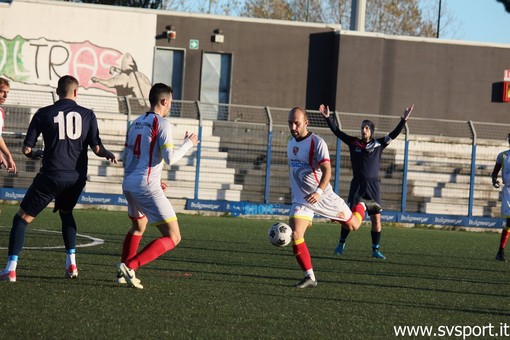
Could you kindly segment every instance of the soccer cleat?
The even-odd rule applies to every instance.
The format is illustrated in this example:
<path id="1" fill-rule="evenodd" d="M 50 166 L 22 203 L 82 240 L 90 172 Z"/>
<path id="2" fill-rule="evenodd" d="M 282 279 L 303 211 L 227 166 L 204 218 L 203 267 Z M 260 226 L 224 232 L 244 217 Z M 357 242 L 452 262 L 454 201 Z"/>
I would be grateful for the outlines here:
<path id="1" fill-rule="evenodd" d="M 358 198 L 358 203 L 361 203 L 365 205 L 366 209 L 366 211 L 369 215 L 376 214 L 380 213 L 382 209 L 380 205 L 376 201 L 362 198 Z"/>
<path id="2" fill-rule="evenodd" d="M 124 263 L 120 263 L 118 266 L 118 271 L 120 271 L 122 275 L 130 286 L 139 289 L 143 289 L 143 287 L 140 282 L 140 280 L 136 278 L 135 271 L 127 267 Z"/>
<path id="3" fill-rule="evenodd" d="M 378 259 L 386 259 L 386 257 L 381 253 L 379 249 L 374 249 L 372 253 L 372 257 Z"/>
<path id="4" fill-rule="evenodd" d="M 299 288 L 313 288 L 317 287 L 317 281 L 313 280 L 312 280 L 311 276 L 307 276 L 301 281 L 294 286 L 294 287 Z"/>
<path id="5" fill-rule="evenodd" d="M 66 278 L 73 279 L 77 278 L 78 276 L 78 270 L 76 266 L 77 265 L 71 264 L 67 269 L 65 274 Z"/>
<path id="6" fill-rule="evenodd" d="M 339 243 L 336 248 L 335 250 L 335 254 L 338 256 L 341 256 L 342 255 L 345 248 L 345 243 Z"/>
<path id="7" fill-rule="evenodd" d="M 14 271 L 10 271 L 4 270 L 0 272 L 0 281 L 3 281 L 16 282 L 16 272 Z"/>
<path id="8" fill-rule="evenodd" d="M 127 284 L 127 280 L 121 275 L 123 274 L 119 272 L 116 277 L 114 281 L 119 284 Z"/>
<path id="9" fill-rule="evenodd" d="M 498 251 L 497 255 L 496 256 L 496 260 L 498 261 L 507 262 L 505 255 L 503 251 Z"/>

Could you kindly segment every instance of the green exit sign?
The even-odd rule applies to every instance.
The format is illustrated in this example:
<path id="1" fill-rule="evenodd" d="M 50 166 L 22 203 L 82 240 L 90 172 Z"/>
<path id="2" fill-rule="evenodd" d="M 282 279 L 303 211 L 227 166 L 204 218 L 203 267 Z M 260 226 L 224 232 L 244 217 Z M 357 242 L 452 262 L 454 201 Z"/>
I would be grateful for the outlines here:
<path id="1" fill-rule="evenodd" d="M 198 49 L 199 47 L 199 40 L 195 39 L 190 39 L 189 44 L 189 49 Z"/>

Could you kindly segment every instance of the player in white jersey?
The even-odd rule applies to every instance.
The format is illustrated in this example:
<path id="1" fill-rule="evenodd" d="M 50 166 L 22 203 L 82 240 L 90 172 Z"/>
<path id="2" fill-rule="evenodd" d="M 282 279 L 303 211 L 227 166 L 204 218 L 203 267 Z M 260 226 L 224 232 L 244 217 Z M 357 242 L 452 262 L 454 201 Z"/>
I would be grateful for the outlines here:
<path id="1" fill-rule="evenodd" d="M 149 99 L 151 106 L 150 111 L 139 117 L 132 123 L 128 129 L 123 157 L 123 164 L 125 171 L 123 183 L 123 191 L 128 203 L 128 214 L 132 222 L 132 226 L 125 238 L 122 249 L 121 262 L 118 266 L 118 273 L 117 282 L 122 283 L 127 283 L 136 288 L 142 289 L 143 287 L 135 275 L 135 271 L 140 267 L 152 261 L 173 248 L 180 242 L 181 236 L 178 222 L 174 209 L 163 192 L 167 185 L 161 182 L 161 174 L 164 162 L 171 165 L 178 161 L 194 146 L 199 142 L 197 136 L 193 133 L 186 133 L 184 142 L 179 149 L 174 150 L 171 123 L 165 118 L 170 111 L 173 91 L 171 87 L 159 82 L 152 87 L 149 94 Z M 157 227 L 163 236 L 148 244 L 144 249 L 137 253 L 141 239 L 148 223 Z"/>
<path id="2" fill-rule="evenodd" d="M 307 127 L 309 122 L 306 110 L 296 106 L 288 113 L 288 123 L 292 138 L 288 141 L 287 152 L 288 162 L 290 170 L 290 180 L 292 196 L 292 205 L 289 218 L 289 224 L 293 231 L 292 249 L 297 261 L 304 273 L 304 279 L 294 286 L 298 288 L 316 287 L 317 283 L 311 262 L 311 257 L 304 239 L 304 235 L 307 229 L 311 225 L 315 214 L 319 214 L 338 222 L 346 228 L 357 230 L 360 226 L 368 206 L 368 208 L 377 203 L 372 201 L 359 202 L 351 211 L 343 199 L 334 192 L 330 184 L 331 174 L 331 167 L 328 148 L 324 140 L 314 133 L 308 131 Z"/>
<path id="3" fill-rule="evenodd" d="M 10 152 L 2 136 L 2 133 L 4 129 L 5 112 L 3 108 L 0 107 L 0 167 L 5 166 L 9 172 L 16 173 L 16 165 Z M 10 85 L 8 80 L 4 78 L 0 78 L 0 105 L 3 105 L 7 99 L 10 88 Z"/>
<path id="4" fill-rule="evenodd" d="M 495 188 L 500 188 L 500 183 L 498 180 L 498 174 L 501 169 L 502 171 L 502 179 L 503 183 L 501 209 L 501 217 L 506 218 L 506 225 L 503 229 L 501 234 L 499 250 L 496 256 L 496 260 L 506 262 L 504 250 L 510 234 L 510 150 L 506 150 L 498 154 L 492 175 L 492 183 Z M 507 140 L 510 145 L 510 134 L 508 134 Z"/>

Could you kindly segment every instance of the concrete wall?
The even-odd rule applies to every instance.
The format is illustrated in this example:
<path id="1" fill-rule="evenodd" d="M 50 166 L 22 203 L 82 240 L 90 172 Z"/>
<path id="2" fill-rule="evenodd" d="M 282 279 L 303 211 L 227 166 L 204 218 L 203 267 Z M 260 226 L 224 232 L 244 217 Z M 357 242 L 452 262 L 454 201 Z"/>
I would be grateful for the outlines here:
<path id="1" fill-rule="evenodd" d="M 184 100 L 199 100 L 201 61 L 203 52 L 231 53 L 233 59 L 230 101 L 235 104 L 289 108 L 297 105 L 315 109 L 322 101 L 338 111 L 399 116 L 406 105 L 416 103 L 414 117 L 495 122 L 508 122 L 509 104 L 494 100 L 495 84 L 502 81 L 504 69 L 510 69 L 510 45 L 488 45 L 452 42 L 434 39 L 397 37 L 339 30 L 339 26 L 193 14 L 42 0 L 16 0 L 10 5 L 0 4 L 0 75 L 12 80 L 13 88 L 41 89 L 54 88 L 60 75 L 72 74 L 78 77 L 85 93 L 127 96 L 147 96 L 152 80 L 154 48 L 162 47 L 185 50 Z M 225 39 L 223 44 L 210 42 L 214 29 L 222 29 Z M 170 41 L 163 37 L 167 25 L 173 25 L 178 37 Z M 191 39 L 199 41 L 199 49 L 190 49 Z"/>

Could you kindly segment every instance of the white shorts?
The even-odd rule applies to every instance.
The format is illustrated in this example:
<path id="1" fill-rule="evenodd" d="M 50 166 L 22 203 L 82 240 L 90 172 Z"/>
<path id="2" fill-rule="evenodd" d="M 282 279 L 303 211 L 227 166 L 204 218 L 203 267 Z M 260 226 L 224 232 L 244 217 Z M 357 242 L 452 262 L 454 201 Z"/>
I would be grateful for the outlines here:
<path id="1" fill-rule="evenodd" d="M 128 214 L 130 218 L 135 219 L 141 218 L 145 215 L 147 218 L 150 225 L 157 225 L 177 220 L 177 218 L 173 207 L 161 188 L 157 190 L 147 191 L 132 191 L 122 190 L 128 202 Z"/>
<path id="2" fill-rule="evenodd" d="M 502 190 L 501 212 L 501 217 L 506 218 L 510 218 L 510 186 L 504 186 Z"/>
<path id="3" fill-rule="evenodd" d="M 293 203 L 290 210 L 290 218 L 301 219 L 312 221 L 315 214 L 321 215 L 332 220 L 344 222 L 349 220 L 352 216 L 352 212 L 343 199 L 334 192 L 332 190 L 331 192 L 322 196 L 318 203 L 312 205 L 308 203 Z"/>

